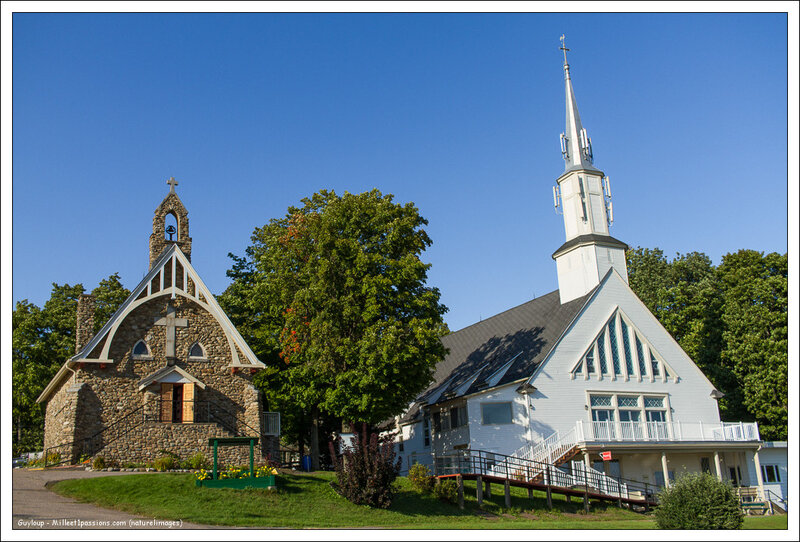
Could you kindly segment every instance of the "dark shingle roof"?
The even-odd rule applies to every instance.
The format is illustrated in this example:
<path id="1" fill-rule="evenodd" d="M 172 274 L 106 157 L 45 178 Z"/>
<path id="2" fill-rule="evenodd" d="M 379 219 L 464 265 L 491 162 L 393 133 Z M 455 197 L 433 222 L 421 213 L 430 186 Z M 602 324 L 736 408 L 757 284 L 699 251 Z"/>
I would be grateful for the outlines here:
<path id="1" fill-rule="evenodd" d="M 499 386 L 530 376 L 554 345 L 565 329 L 581 309 L 594 290 L 581 297 L 562 305 L 557 290 L 450 334 L 440 339 L 450 353 L 436 367 L 433 382 L 419 398 L 420 401 L 436 401 L 441 385 L 447 382 L 444 393 L 453 393 L 474 378 L 473 382 L 458 395 L 472 394 L 482 388 L 490 377 L 513 359 L 512 363 L 494 386 Z M 411 421 L 420 414 L 417 403 L 401 418 L 401 423 Z"/>

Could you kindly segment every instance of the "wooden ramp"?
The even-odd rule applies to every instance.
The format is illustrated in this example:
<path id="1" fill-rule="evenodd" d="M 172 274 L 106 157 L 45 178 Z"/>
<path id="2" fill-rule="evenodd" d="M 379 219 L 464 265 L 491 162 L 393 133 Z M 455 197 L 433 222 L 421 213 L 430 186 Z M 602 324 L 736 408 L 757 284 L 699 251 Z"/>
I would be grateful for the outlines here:
<path id="1" fill-rule="evenodd" d="M 658 487 L 647 483 L 615 477 L 579 465 L 573 470 L 560 468 L 556 465 L 479 450 L 465 450 L 434 456 L 434 475 L 440 479 L 455 479 L 459 484 L 459 493 L 463 502 L 463 480 L 474 480 L 478 482 L 476 490 L 479 505 L 483 497 L 483 485 L 502 484 L 504 488 L 506 505 L 510 506 L 510 486 L 546 492 L 548 507 L 552 506 L 551 495 L 555 493 L 569 497 L 581 497 L 584 502 L 584 508 L 588 511 L 590 499 L 616 503 L 620 506 L 651 508 L 657 504 L 656 495 Z M 575 456 L 577 449 L 571 449 L 560 457 L 559 462 Z"/>

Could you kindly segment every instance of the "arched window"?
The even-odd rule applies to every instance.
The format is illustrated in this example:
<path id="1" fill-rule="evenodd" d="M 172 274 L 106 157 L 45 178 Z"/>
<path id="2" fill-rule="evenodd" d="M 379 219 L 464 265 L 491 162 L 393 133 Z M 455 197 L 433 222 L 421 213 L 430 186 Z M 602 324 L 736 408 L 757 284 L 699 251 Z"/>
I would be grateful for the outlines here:
<path id="1" fill-rule="evenodd" d="M 189 351 L 189 358 L 206 358 L 205 352 L 203 348 L 200 343 L 194 343 L 191 347 Z"/>
<path id="2" fill-rule="evenodd" d="M 134 346 L 132 350 L 132 356 L 135 358 L 147 358 L 151 356 L 149 349 L 147 345 L 143 340 L 139 340 Z"/>

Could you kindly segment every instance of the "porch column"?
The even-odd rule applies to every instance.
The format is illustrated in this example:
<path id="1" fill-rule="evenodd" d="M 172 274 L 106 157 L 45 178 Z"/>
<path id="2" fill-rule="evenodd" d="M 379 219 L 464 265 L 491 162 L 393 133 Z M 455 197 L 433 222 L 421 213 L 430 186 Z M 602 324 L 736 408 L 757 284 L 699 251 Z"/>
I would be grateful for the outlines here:
<path id="1" fill-rule="evenodd" d="M 759 495 L 762 500 L 765 500 L 765 494 L 763 484 L 763 480 L 760 462 L 758 452 L 758 450 L 756 450 L 753 457 L 756 473 L 756 477 L 758 485 L 759 491 Z"/>
<path id="2" fill-rule="evenodd" d="M 715 450 L 714 454 L 714 458 L 716 473 L 718 480 L 722 481 L 722 472 L 719 452 Z"/>
<path id="3" fill-rule="evenodd" d="M 662 452 L 661 456 L 661 460 L 664 479 L 665 487 L 667 488 L 671 487 L 668 470 L 668 464 L 666 454 L 666 452 Z"/>
<path id="4" fill-rule="evenodd" d="M 590 467 L 591 469 L 591 464 L 589 452 L 584 452 L 583 454 L 584 458 L 584 462 L 586 467 L 586 472 L 589 472 Z"/>

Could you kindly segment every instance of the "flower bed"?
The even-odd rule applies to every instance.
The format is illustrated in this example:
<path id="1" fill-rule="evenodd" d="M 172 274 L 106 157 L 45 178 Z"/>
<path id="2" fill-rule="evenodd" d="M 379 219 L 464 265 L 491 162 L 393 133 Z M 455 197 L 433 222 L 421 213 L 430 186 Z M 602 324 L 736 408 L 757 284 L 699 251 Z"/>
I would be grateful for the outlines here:
<path id="1" fill-rule="evenodd" d="M 272 467 L 264 466 L 254 469 L 254 477 L 251 477 L 249 469 L 244 467 L 231 467 L 218 473 L 218 478 L 214 479 L 211 471 L 203 469 L 196 473 L 196 486 L 201 487 L 222 488 L 220 487 L 240 489 L 249 487 L 256 488 L 274 488 L 276 485 L 276 480 L 277 470 Z"/>

